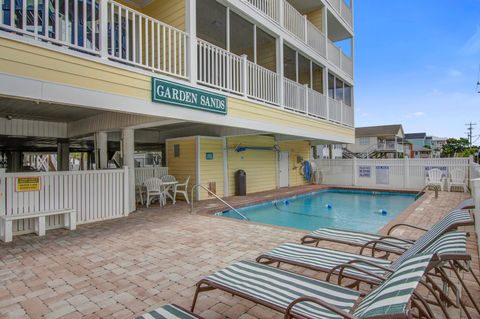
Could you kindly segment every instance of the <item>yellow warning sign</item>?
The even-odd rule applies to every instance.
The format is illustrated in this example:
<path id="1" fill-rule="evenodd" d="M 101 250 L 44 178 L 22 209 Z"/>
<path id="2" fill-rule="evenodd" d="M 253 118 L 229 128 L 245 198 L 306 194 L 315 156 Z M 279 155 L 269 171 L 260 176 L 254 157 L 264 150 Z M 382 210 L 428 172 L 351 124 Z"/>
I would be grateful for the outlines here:
<path id="1" fill-rule="evenodd" d="M 20 192 L 39 191 L 40 189 L 40 177 L 17 177 L 16 179 L 15 188 L 16 192 Z"/>

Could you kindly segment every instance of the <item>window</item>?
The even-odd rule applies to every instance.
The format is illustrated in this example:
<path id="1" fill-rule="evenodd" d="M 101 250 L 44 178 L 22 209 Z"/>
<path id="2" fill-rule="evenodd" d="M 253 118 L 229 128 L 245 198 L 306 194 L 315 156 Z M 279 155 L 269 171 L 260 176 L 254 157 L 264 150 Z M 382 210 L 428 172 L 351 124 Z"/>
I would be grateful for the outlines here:
<path id="1" fill-rule="evenodd" d="M 284 46 L 284 76 L 289 79 L 293 81 L 296 81 L 296 51 L 285 45 Z"/>
<path id="2" fill-rule="evenodd" d="M 254 25 L 241 17 L 237 14 L 231 11 L 230 12 L 230 51 L 235 54 L 240 56 L 246 54 L 249 60 L 253 62 L 255 60 L 254 55 Z"/>
<path id="3" fill-rule="evenodd" d="M 323 68 L 318 65 L 314 63 L 312 63 L 312 89 L 323 94 Z"/>
<path id="4" fill-rule="evenodd" d="M 368 137 L 359 137 L 359 144 L 362 145 L 369 145 L 370 143 L 370 138 Z"/>
<path id="5" fill-rule="evenodd" d="M 197 15 L 196 19 L 197 27 L 197 36 L 202 39 L 222 48 L 226 49 L 227 45 L 226 26 L 226 8 L 220 4 L 215 0 L 197 0 Z"/>
<path id="6" fill-rule="evenodd" d="M 174 157 L 180 157 L 180 144 L 174 144 Z"/>
<path id="7" fill-rule="evenodd" d="M 336 78 L 335 81 L 335 99 L 339 101 L 343 101 L 343 95 L 344 97 L 343 91 L 344 93 L 343 87 L 343 83 L 340 79 Z"/>
<path id="8" fill-rule="evenodd" d="M 335 77 L 331 74 L 329 72 L 328 77 L 328 96 L 333 99 L 335 98 Z"/>
<path id="9" fill-rule="evenodd" d="M 344 103 L 349 106 L 352 106 L 352 87 L 346 84 L 344 86 Z"/>
<path id="10" fill-rule="evenodd" d="M 298 53 L 298 83 L 302 84 L 306 84 L 310 86 L 311 88 L 310 64 L 310 60 L 306 58 L 302 55 Z"/>
<path id="11" fill-rule="evenodd" d="M 256 30 L 256 34 L 257 46 L 256 50 L 257 54 L 256 63 L 263 67 L 264 67 L 276 73 L 277 64 L 276 66 L 276 39 L 265 32 L 261 29 L 257 27 Z"/>

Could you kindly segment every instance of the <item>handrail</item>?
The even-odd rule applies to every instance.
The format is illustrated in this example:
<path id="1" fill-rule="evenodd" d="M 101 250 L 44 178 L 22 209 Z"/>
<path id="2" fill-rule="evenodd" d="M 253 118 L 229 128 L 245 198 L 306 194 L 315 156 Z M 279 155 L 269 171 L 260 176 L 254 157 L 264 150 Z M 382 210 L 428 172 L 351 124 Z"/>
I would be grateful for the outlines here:
<path id="1" fill-rule="evenodd" d="M 423 187 L 415 196 L 415 200 L 417 200 L 424 192 L 429 186 L 430 185 L 427 185 Z M 438 197 L 438 191 L 436 191 L 436 197 Z"/>
<path id="2" fill-rule="evenodd" d="M 196 184 L 192 187 L 191 192 L 191 196 L 190 213 L 194 212 L 193 211 L 193 206 L 194 202 L 193 198 L 194 190 L 199 187 L 203 189 L 220 201 L 227 206 L 233 211 L 243 218 L 243 219 L 248 221 L 249 220 L 246 216 L 241 213 L 236 209 L 216 194 L 203 185 L 199 184 Z"/>

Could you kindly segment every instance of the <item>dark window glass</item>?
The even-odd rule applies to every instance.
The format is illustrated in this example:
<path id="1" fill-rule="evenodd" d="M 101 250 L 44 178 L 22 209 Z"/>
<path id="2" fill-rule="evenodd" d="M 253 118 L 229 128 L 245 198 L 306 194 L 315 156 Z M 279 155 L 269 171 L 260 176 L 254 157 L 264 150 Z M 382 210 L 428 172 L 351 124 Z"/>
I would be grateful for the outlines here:
<path id="1" fill-rule="evenodd" d="M 312 75 L 313 81 L 312 86 L 313 90 L 314 90 L 323 94 L 323 68 L 318 65 L 314 63 L 312 65 Z"/>
<path id="2" fill-rule="evenodd" d="M 174 144 L 174 157 L 180 157 L 180 145 L 178 144 Z"/>
<path id="3" fill-rule="evenodd" d="M 289 79 L 295 81 L 296 81 L 296 52 L 288 46 L 284 45 L 284 76 Z"/>
<path id="4" fill-rule="evenodd" d="M 335 77 L 331 74 L 329 72 L 328 77 L 328 96 L 333 99 L 335 98 Z"/>
<path id="5" fill-rule="evenodd" d="M 235 54 L 240 56 L 245 54 L 248 56 L 248 60 L 254 61 L 254 25 L 241 17 L 237 14 L 231 11 L 230 12 L 230 51 Z"/>
<path id="6" fill-rule="evenodd" d="M 310 88 L 311 87 L 310 66 L 310 60 L 304 57 L 303 55 L 299 54 L 298 57 L 298 63 L 299 73 L 298 82 L 301 84 L 308 84 Z"/>
<path id="7" fill-rule="evenodd" d="M 215 0 L 197 0 L 197 36 L 202 39 L 222 48 L 226 49 L 226 8 L 220 4 Z"/>
<path id="8" fill-rule="evenodd" d="M 347 105 L 352 106 L 352 87 L 346 84 L 344 86 L 344 103 Z"/>
<path id="9" fill-rule="evenodd" d="M 335 88 L 335 96 L 336 100 L 341 101 L 343 100 L 343 82 L 337 78 L 336 77 Z"/>
<path id="10" fill-rule="evenodd" d="M 277 64 L 276 66 L 276 42 L 275 38 L 271 36 L 259 28 L 257 26 L 257 32 L 256 36 L 257 42 L 257 64 L 266 68 L 276 73 Z"/>

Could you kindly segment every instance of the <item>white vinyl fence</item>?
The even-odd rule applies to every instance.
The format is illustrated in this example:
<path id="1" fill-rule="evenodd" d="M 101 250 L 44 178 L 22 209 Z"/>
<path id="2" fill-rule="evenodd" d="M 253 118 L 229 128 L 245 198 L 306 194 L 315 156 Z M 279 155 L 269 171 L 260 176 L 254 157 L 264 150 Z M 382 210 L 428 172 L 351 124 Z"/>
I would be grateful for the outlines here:
<path id="1" fill-rule="evenodd" d="M 116 218 L 128 215 L 128 167 L 123 169 L 107 170 L 76 171 L 40 172 L 16 173 L 0 173 L 0 215 L 19 215 L 31 213 L 67 209 L 74 209 L 77 214 L 77 223 L 79 224 Z M 31 191 L 21 191 L 17 189 L 18 179 L 27 177 L 39 178 L 39 189 Z M 33 219 L 25 219 L 14 222 L 14 233 L 19 234 L 33 232 Z M 63 215 L 46 217 L 46 229 L 62 227 L 64 224 Z"/>
<path id="2" fill-rule="evenodd" d="M 346 186 L 359 186 L 381 188 L 393 188 L 420 189 L 424 187 L 427 171 L 436 167 L 445 173 L 445 178 L 450 171 L 457 168 L 464 170 L 466 178 L 469 179 L 475 174 L 472 169 L 474 164 L 472 158 L 449 158 L 427 159 L 413 159 L 405 158 L 403 159 L 323 159 L 315 160 L 316 167 L 320 171 L 322 178 L 321 183 L 328 184 Z"/>
<path id="3" fill-rule="evenodd" d="M 153 177 L 160 178 L 163 176 L 168 175 L 168 168 L 166 167 L 160 167 L 156 166 L 154 167 L 143 167 L 135 168 L 135 181 L 136 185 L 142 185 L 144 181 L 148 179 Z"/>

